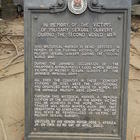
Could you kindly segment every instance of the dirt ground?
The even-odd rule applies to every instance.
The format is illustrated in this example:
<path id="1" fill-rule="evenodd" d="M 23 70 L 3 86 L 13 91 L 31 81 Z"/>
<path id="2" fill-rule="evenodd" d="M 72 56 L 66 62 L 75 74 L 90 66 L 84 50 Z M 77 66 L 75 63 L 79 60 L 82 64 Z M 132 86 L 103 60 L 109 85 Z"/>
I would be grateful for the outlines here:
<path id="1" fill-rule="evenodd" d="M 140 133 L 140 17 L 133 17 L 132 19 L 132 23 L 133 33 L 131 30 L 131 40 L 130 57 L 130 67 L 129 78 L 128 95 L 128 120 L 127 135 L 127 139 L 130 140 L 139 139 Z"/>
<path id="2" fill-rule="evenodd" d="M 23 25 L 24 27 L 23 19 L 20 19 L 10 22 L 0 21 L 0 34 L 1 32 L 0 41 L 0 140 L 21 140 L 23 139 L 24 131 L 24 55 L 24 36 Z"/>
<path id="3" fill-rule="evenodd" d="M 22 140 L 24 133 L 24 32 L 23 30 L 24 26 L 23 19 L 17 19 L 13 21 L 0 21 L 0 140 Z M 127 140 L 133 140 L 140 136 L 140 17 L 136 17 L 132 19 L 132 28 L 131 37 L 130 60 L 130 67 L 129 86 L 128 109 L 128 117 Z"/>

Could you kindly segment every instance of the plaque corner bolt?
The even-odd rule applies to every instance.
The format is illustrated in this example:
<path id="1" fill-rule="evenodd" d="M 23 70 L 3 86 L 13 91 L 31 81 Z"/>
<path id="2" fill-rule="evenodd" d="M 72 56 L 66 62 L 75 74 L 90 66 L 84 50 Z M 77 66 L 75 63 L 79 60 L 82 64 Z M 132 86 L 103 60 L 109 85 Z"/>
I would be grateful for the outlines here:
<path id="1" fill-rule="evenodd" d="M 57 1 L 58 5 L 59 6 L 61 6 L 59 7 L 63 6 L 64 2 L 64 0 L 59 0 Z"/>
<path id="2" fill-rule="evenodd" d="M 35 16 L 33 17 L 35 21 L 36 20 L 38 19 L 38 16 Z"/>
<path id="3" fill-rule="evenodd" d="M 118 16 L 118 20 L 121 20 L 123 18 L 120 16 Z"/>
<path id="4" fill-rule="evenodd" d="M 93 12 L 100 13 L 105 13 L 106 8 L 104 7 L 104 3 L 99 3 L 99 0 L 91 0 L 90 3 L 90 8 Z"/>
<path id="5" fill-rule="evenodd" d="M 113 134 L 116 133 L 116 129 L 113 129 L 112 132 Z"/>
<path id="6" fill-rule="evenodd" d="M 92 7 L 93 6 L 97 6 L 98 4 L 98 0 L 91 0 Z"/>
<path id="7" fill-rule="evenodd" d="M 33 128 L 34 131 L 37 131 L 37 128 Z"/>

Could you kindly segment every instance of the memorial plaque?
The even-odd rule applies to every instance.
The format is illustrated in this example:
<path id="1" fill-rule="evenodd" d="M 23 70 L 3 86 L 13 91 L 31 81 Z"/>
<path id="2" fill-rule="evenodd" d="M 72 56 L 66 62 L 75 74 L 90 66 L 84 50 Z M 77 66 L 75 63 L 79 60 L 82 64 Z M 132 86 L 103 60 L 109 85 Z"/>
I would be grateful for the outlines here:
<path id="1" fill-rule="evenodd" d="M 130 0 L 52 0 L 26 0 L 25 3 L 25 81 L 25 125 L 25 140 L 30 140 L 71 139 L 84 140 L 88 139 L 115 140 L 126 140 L 127 102 L 128 65 L 129 63 L 129 41 L 130 7 L 131 5 Z"/>

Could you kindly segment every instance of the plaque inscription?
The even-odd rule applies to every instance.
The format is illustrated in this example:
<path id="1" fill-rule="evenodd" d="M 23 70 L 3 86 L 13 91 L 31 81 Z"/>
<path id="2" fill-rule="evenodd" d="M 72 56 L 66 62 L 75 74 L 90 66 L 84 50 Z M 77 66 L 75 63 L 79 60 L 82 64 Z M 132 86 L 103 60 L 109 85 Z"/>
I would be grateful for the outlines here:
<path id="1" fill-rule="evenodd" d="M 33 39 L 31 47 L 32 51 L 32 73 L 33 77 L 32 82 L 33 100 L 32 121 L 33 130 L 41 132 L 53 132 L 82 133 L 90 133 L 114 135 L 119 135 L 120 119 L 120 115 L 121 85 L 121 77 L 122 71 L 121 67 L 123 46 L 123 13 L 107 13 L 102 16 L 101 14 L 95 16 L 89 12 L 79 16 L 72 15 L 70 22 L 68 22 L 69 17 L 68 13 L 55 14 L 42 13 L 38 14 L 34 13 L 32 15 L 32 39 Z M 38 17 L 38 19 L 34 19 L 34 15 Z M 122 17 L 121 21 L 118 17 Z M 46 19 L 46 14 L 49 20 Z M 118 30 L 118 24 L 120 25 Z"/>
<path id="2" fill-rule="evenodd" d="M 25 115 L 25 140 L 107 140 L 126 140 L 127 93 L 129 57 L 128 58 L 129 50 L 129 25 L 130 0 L 106 0 L 108 1 L 98 0 L 25 0 Z"/>

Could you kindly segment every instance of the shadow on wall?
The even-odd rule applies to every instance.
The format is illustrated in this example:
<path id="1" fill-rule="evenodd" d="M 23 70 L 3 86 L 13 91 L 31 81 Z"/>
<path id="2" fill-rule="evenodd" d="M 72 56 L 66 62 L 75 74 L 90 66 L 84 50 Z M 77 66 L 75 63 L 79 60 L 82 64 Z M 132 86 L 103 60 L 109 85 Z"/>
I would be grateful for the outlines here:
<path id="1" fill-rule="evenodd" d="M 0 14 L 3 19 L 6 19 L 18 17 L 22 17 L 23 16 L 24 6 L 24 1 L 22 0 L 0 0 L 1 6 L 1 14 Z"/>
<path id="2" fill-rule="evenodd" d="M 140 0 L 132 0 L 132 4 L 136 4 L 140 3 Z"/>

